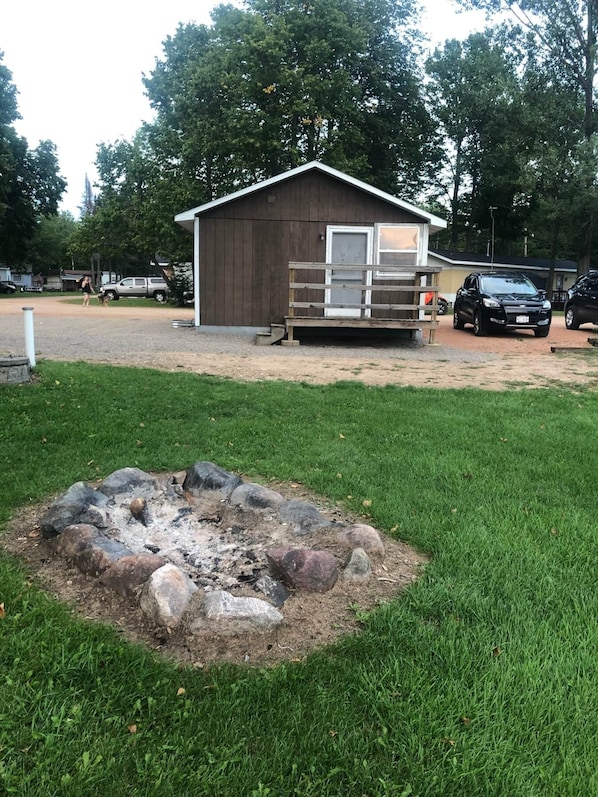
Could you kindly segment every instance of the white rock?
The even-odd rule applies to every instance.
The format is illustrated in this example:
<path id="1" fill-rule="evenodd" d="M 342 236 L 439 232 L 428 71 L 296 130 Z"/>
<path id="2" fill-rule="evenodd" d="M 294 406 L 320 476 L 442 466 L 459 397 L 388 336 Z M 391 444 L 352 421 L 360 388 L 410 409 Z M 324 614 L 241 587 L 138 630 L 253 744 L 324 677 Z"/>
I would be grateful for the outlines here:
<path id="1" fill-rule="evenodd" d="M 277 609 L 267 602 L 257 598 L 243 597 L 236 597 L 223 590 L 216 590 L 205 594 L 202 609 L 202 616 L 195 619 L 190 625 L 192 631 L 206 630 L 207 628 L 224 635 L 232 635 L 251 632 L 267 632 L 277 627 L 284 620 L 283 616 Z"/>
<path id="2" fill-rule="evenodd" d="M 193 595 L 199 589 L 184 572 L 173 564 L 167 564 L 154 571 L 143 587 L 140 599 L 140 606 L 143 612 L 157 624 L 162 626 L 173 627 L 179 623 Z"/>

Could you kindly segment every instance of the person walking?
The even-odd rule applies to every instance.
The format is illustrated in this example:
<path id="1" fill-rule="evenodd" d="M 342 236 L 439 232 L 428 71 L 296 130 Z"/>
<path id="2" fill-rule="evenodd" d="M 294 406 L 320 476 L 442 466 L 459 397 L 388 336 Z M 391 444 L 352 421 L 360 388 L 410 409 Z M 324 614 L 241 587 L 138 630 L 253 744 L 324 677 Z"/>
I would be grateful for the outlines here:
<path id="1" fill-rule="evenodd" d="M 85 276 L 82 281 L 81 285 L 81 289 L 83 293 L 83 306 L 89 306 L 89 302 L 91 293 L 95 293 L 90 278 L 87 276 Z"/>

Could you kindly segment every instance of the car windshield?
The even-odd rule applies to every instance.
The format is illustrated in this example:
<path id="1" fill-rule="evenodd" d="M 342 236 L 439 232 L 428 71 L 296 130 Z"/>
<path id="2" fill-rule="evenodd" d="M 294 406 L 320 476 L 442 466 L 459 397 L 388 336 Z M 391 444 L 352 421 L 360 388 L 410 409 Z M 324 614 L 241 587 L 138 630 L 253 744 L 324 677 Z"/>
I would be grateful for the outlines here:
<path id="1" fill-rule="evenodd" d="M 493 275 L 481 277 L 481 289 L 483 293 L 494 295 L 512 294 L 525 295 L 533 295 L 537 294 L 538 290 L 528 278 L 522 275 L 500 276 L 502 275 Z"/>

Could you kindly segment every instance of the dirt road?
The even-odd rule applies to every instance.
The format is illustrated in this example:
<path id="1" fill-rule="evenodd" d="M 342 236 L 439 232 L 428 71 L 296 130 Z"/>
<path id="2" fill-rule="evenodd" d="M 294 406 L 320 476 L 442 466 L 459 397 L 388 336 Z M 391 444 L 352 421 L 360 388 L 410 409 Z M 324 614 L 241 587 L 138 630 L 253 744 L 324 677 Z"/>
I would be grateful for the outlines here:
<path id="1" fill-rule="evenodd" d="M 476 338 L 469 327 L 464 331 L 453 330 L 451 316 L 441 318 L 435 346 L 396 342 L 371 344 L 322 342 L 302 344 L 298 347 L 256 346 L 253 337 L 199 332 L 192 328 L 173 328 L 172 320 L 192 320 L 193 310 L 159 305 L 150 301 L 143 307 L 129 307 L 122 301 L 103 308 L 93 297 L 91 307 L 83 307 L 80 299 L 27 294 L 0 300 L 0 356 L 21 356 L 25 354 L 23 307 L 33 307 L 36 359 L 81 361 L 211 374 L 249 381 L 277 379 L 310 383 L 328 383 L 340 380 L 358 380 L 371 385 L 391 384 L 436 387 L 477 387 L 490 390 L 553 386 L 562 383 L 593 389 L 598 387 L 598 352 L 586 341 L 593 333 L 591 325 L 576 331 L 566 331 L 562 317 L 554 317 L 549 338 L 535 338 L 532 333 L 524 332 Z M 587 352 L 552 353 L 552 346 L 580 348 Z"/>

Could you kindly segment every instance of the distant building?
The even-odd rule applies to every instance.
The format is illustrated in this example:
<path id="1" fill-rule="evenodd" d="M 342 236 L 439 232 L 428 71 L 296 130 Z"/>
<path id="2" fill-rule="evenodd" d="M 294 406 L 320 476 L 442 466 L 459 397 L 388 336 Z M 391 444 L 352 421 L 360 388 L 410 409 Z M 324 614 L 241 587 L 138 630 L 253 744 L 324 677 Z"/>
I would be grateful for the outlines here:
<path id="1" fill-rule="evenodd" d="M 440 293 L 449 301 L 454 301 L 455 295 L 467 275 L 476 271 L 496 270 L 497 271 L 514 270 L 523 272 L 541 289 L 553 291 L 553 304 L 557 305 L 564 301 L 564 294 L 577 278 L 577 265 L 575 261 L 561 259 L 555 260 L 553 284 L 549 287 L 548 282 L 551 262 L 549 258 L 540 258 L 520 256 L 507 257 L 495 256 L 493 263 L 489 255 L 443 250 L 428 250 L 428 264 L 442 266 L 439 279 Z"/>

